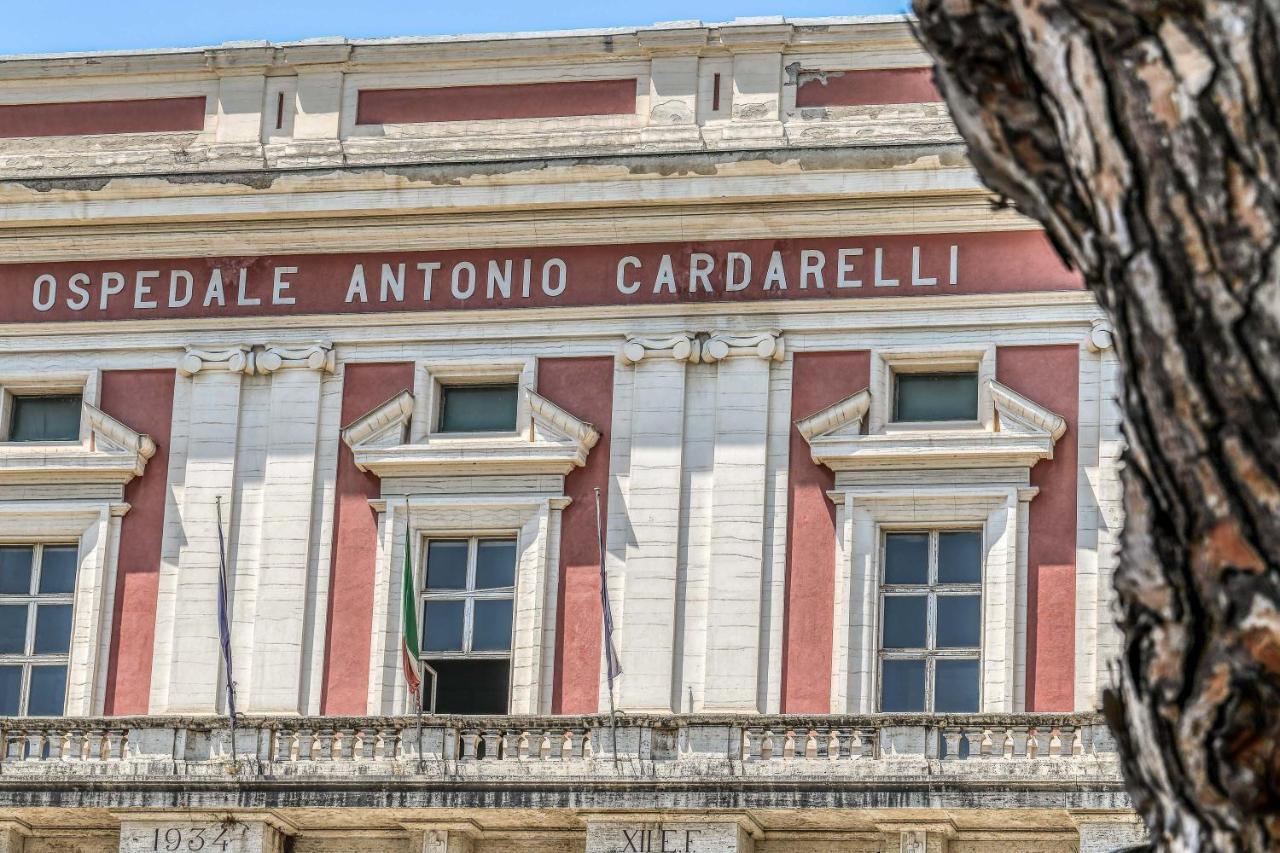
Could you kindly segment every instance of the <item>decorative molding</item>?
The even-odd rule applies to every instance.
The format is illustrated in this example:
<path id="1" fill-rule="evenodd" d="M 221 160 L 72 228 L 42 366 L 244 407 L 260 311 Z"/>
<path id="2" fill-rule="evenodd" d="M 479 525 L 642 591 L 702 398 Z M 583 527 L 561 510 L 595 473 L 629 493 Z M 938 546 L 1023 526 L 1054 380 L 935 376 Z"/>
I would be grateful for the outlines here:
<path id="1" fill-rule="evenodd" d="M 621 360 L 628 365 L 635 364 L 652 355 L 664 355 L 672 357 L 678 361 L 698 362 L 700 354 L 700 343 L 695 335 L 689 332 L 682 332 L 663 338 L 651 338 L 628 335 L 621 349 Z"/>
<path id="2" fill-rule="evenodd" d="M 255 358 L 250 346 L 243 344 L 220 350 L 207 350 L 188 346 L 178 365 L 178 372 L 184 376 L 193 376 L 207 368 L 222 369 L 235 373 L 253 373 Z"/>
<path id="3" fill-rule="evenodd" d="M 844 432 L 859 433 L 870 406 L 871 396 L 869 389 L 863 389 L 818 412 L 795 421 L 795 426 L 807 442 L 818 436 Z"/>
<path id="4" fill-rule="evenodd" d="M 282 369 L 303 368 L 331 373 L 335 371 L 336 361 L 332 343 L 326 340 L 307 345 L 266 344 L 254 359 L 257 372 L 263 374 L 269 374 Z"/>
<path id="5" fill-rule="evenodd" d="M 980 422 L 952 425 L 922 423 L 883 425 L 864 435 L 859 430 L 870 406 L 871 394 L 864 390 L 796 422 L 797 429 L 810 445 L 813 460 L 836 471 L 883 469 L 1031 468 L 1041 459 L 1052 458 L 1054 445 L 1066 430 L 1066 419 L 992 380 L 985 381 L 984 390 L 992 399 L 997 417 L 989 425 Z"/>
<path id="6" fill-rule="evenodd" d="M 404 439 L 405 428 L 409 423 L 413 410 L 414 396 L 406 389 L 390 399 L 354 421 L 342 430 L 342 439 L 353 451 L 360 447 L 383 445 L 393 446 L 402 443 Z M 390 441 L 381 441 L 389 438 L 395 439 Z"/>
<path id="7" fill-rule="evenodd" d="M 529 405 L 533 430 L 540 426 L 545 426 L 553 431 L 577 441 L 586 450 L 593 448 L 599 440 L 599 433 L 592 424 L 580 420 L 565 410 L 530 389 L 524 389 Z"/>
<path id="8" fill-rule="evenodd" d="M 106 442 L 108 450 L 135 454 L 138 458 L 137 474 L 141 475 L 146 462 L 153 456 L 157 449 L 154 441 L 149 435 L 139 433 L 89 403 L 82 403 L 85 418 L 91 429 L 90 451 L 100 449 L 99 442 Z"/>
<path id="9" fill-rule="evenodd" d="M 701 360 L 710 363 L 736 356 L 756 356 L 763 359 L 781 362 L 785 356 L 784 344 L 781 331 L 776 329 L 758 333 L 739 334 L 720 332 L 712 332 L 701 348 Z"/>
<path id="10" fill-rule="evenodd" d="M 1087 349 L 1092 352 L 1100 352 L 1112 348 L 1114 343 L 1112 325 L 1107 319 L 1095 319 L 1085 341 Z"/>
<path id="11" fill-rule="evenodd" d="M 998 426 L 999 431 L 1005 431 L 1006 420 L 1011 420 L 1034 430 L 1042 430 L 1050 434 L 1055 442 L 1062 436 L 1067 427 L 1066 419 L 992 379 L 989 383 L 990 393 L 1000 422 Z"/>

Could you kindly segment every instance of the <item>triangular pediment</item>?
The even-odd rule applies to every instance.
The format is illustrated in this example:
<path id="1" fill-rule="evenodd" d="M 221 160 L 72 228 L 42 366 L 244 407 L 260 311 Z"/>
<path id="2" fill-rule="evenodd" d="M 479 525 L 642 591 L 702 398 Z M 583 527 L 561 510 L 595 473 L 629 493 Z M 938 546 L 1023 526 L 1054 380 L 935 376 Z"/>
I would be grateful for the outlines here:
<path id="1" fill-rule="evenodd" d="M 870 406 L 871 396 L 869 389 L 863 389 L 817 412 L 797 421 L 796 426 L 801 435 L 809 442 L 818 437 L 843 436 L 853 436 L 861 434 L 864 421 Z"/>
<path id="2" fill-rule="evenodd" d="M 157 448 L 150 436 L 138 432 L 87 402 L 82 404 L 84 422 L 88 427 L 85 439 L 79 442 L 25 442 L 0 444 L 0 483 L 8 485 L 55 482 L 73 484 L 104 484 L 123 485 L 144 472 L 147 461 L 155 454 Z"/>

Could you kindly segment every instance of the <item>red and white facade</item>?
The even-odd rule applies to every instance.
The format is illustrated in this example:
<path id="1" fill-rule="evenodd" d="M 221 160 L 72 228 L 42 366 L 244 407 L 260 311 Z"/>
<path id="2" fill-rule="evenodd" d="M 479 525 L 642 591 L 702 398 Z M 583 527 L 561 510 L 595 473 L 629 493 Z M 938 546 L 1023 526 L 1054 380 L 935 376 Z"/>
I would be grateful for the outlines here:
<path id="1" fill-rule="evenodd" d="M 1118 371 L 1103 313 L 1031 221 L 996 205 L 978 182 L 902 18 L 673 24 L 627 30 L 433 39 L 236 44 L 202 50 L 0 59 L 0 444 L 0 539 L 45 567 L 49 548 L 76 546 L 65 654 L 40 657 L 40 627 L 0 667 L 66 666 L 62 715 L 0 719 L 0 850 L 160 850 L 193 849 L 329 851 L 569 851 L 1100 850 L 1137 832 L 1098 707 L 1120 639 L 1108 612 L 1120 525 Z M 482 613 L 508 613 L 503 714 L 413 716 L 400 659 L 406 547 L 427 638 L 454 611 L 467 648 L 482 648 Z M 81 398 L 79 433 L 61 440 L 15 440 L 21 397 Z M 510 390 L 514 414 L 507 429 L 446 429 L 445 401 L 475 387 Z M 909 420 L 911 376 L 972 382 L 972 417 Z M 219 510 L 226 539 L 239 729 L 227 729 L 218 630 Z M 624 716 L 609 725 L 595 500 L 598 488 L 619 676 L 612 699 Z M 433 594 L 425 557 L 435 542 L 471 543 L 464 592 Z M 886 660 L 920 660 L 927 708 L 888 708 Z M 894 594 L 927 604 L 927 650 L 888 643 Z M 928 541 L 928 577 L 901 585 L 886 536 Z M 943 712 L 946 656 L 974 677 L 974 708 Z M 947 588 L 944 542 L 981 543 L 972 576 Z M 503 594 L 477 580 L 484 542 L 511 553 Z M 977 607 L 971 641 L 942 640 L 959 593 Z M 52 606 L 36 580 L 14 603 Z M 20 701 L 37 701 L 29 672 Z"/>

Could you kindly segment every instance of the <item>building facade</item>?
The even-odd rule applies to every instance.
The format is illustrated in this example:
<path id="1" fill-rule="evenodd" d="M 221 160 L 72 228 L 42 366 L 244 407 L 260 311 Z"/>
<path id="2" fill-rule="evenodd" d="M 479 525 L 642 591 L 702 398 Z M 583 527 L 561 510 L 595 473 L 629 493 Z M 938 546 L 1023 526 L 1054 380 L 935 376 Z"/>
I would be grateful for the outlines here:
<path id="1" fill-rule="evenodd" d="M 904 18 L 677 22 L 638 29 L 452 38 L 231 44 L 209 49 L 6 58 L 0 71 L 0 851 L 573 852 L 1096 851 L 1139 837 L 1098 701 L 1121 641 L 1108 613 L 1120 525 L 1118 371 L 1102 311 L 1034 225 L 980 187 Z M 406 674 L 405 654 L 423 674 L 420 716 Z M 236 725 L 229 724 L 226 680 L 235 683 Z M 621 671 L 609 679 L 609 636 Z"/>

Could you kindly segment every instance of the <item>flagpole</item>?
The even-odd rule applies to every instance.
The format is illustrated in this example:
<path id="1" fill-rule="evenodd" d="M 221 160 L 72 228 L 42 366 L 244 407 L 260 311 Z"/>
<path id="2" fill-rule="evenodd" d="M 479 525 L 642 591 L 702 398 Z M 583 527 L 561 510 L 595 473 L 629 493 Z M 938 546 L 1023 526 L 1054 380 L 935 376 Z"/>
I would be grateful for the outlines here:
<path id="1" fill-rule="evenodd" d="M 224 662 L 226 684 L 225 689 L 226 704 L 230 728 L 232 761 L 236 762 L 236 719 L 235 698 L 230 641 L 229 608 L 225 542 L 222 525 L 221 496 L 215 497 L 219 551 L 219 585 L 218 596 L 219 612 L 218 616 L 220 641 Z"/>
<path id="2" fill-rule="evenodd" d="M 604 534 L 602 523 L 600 487 L 595 487 L 594 491 L 600 578 L 603 630 L 603 640 L 609 700 L 612 749 L 615 765 L 620 761 L 617 748 L 616 725 L 617 712 L 614 694 L 614 679 L 621 671 L 612 642 L 612 617 L 607 585 L 608 581 L 605 561 Z"/>

